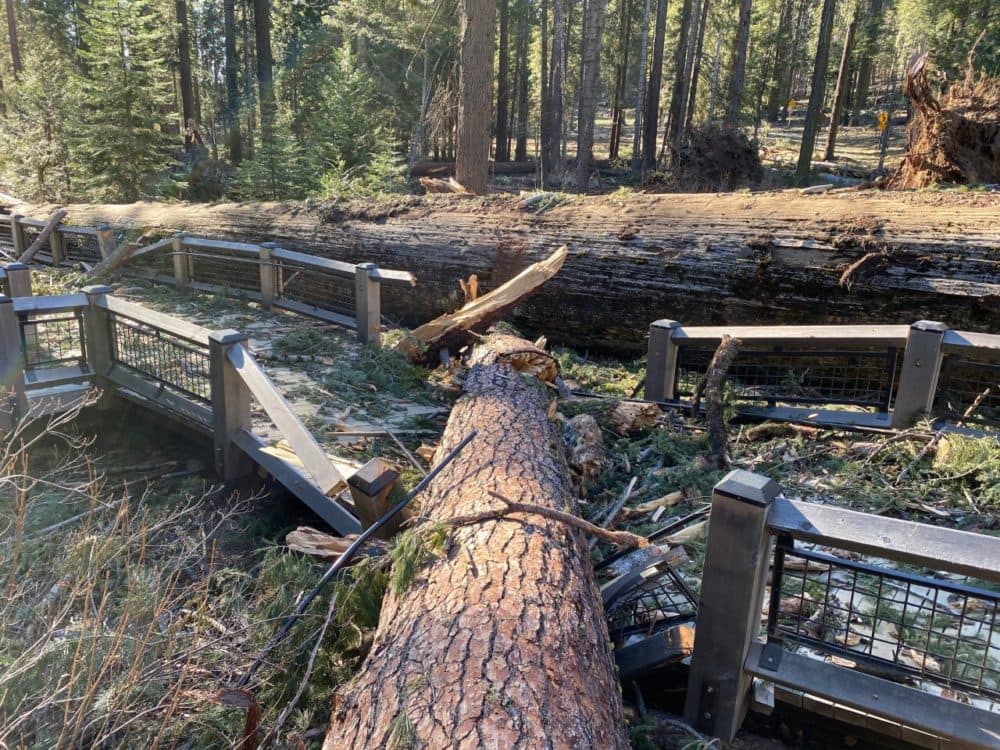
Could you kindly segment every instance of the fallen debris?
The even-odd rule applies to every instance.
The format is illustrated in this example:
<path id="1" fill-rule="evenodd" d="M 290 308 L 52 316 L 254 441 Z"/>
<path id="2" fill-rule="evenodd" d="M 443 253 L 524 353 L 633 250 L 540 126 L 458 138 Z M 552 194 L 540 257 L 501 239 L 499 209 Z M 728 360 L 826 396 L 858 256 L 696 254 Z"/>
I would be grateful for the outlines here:
<path id="1" fill-rule="evenodd" d="M 587 488 L 599 477 L 605 466 L 607 459 L 607 453 L 600 427 L 596 419 L 590 414 L 580 414 L 567 421 L 566 427 L 567 461 L 574 475 L 581 496 L 585 493 Z"/>
<path id="2" fill-rule="evenodd" d="M 19 263 L 29 263 L 40 250 L 48 244 L 50 235 L 67 215 L 68 211 L 61 209 L 52 213 L 46 224 L 32 244 L 27 248 L 18 260 Z"/>
<path id="3" fill-rule="evenodd" d="M 609 426 L 616 433 L 623 436 L 629 436 L 648 429 L 654 425 L 662 413 L 658 405 L 651 403 L 624 400 L 616 403 L 608 413 Z"/>

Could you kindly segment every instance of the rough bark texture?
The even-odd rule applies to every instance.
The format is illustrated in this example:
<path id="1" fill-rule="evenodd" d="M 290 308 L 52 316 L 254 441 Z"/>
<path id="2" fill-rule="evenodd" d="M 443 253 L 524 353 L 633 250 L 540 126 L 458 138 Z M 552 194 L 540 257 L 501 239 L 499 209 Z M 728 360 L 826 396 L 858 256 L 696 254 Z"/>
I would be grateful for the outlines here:
<path id="1" fill-rule="evenodd" d="M 461 15 L 456 171 L 456 178 L 469 192 L 483 194 L 489 189 L 488 169 L 491 138 L 490 129 L 492 102 L 493 41 L 495 30 L 495 0 L 464 0 L 460 3 Z"/>
<path id="2" fill-rule="evenodd" d="M 601 44 L 605 0 L 588 0 L 585 11 L 581 58 L 580 102 L 578 124 L 576 183 L 577 192 L 586 193 L 588 188 L 594 136 L 594 123 L 596 110 L 600 68 Z"/>
<path id="3" fill-rule="evenodd" d="M 353 262 L 373 261 L 384 267 L 413 271 L 418 285 L 382 284 L 384 314 L 411 327 L 461 307 L 463 300 L 457 280 L 477 273 L 482 294 L 495 288 L 530 264 L 550 255 L 553 245 L 567 243 L 570 251 L 563 268 L 543 290 L 514 309 L 511 319 L 527 333 L 583 347 L 633 351 L 644 348 L 649 322 L 668 317 L 688 325 L 776 323 L 881 323 L 941 320 L 963 330 L 1000 330 L 1000 196 L 988 194 L 904 193 L 869 191 L 812 196 L 787 191 L 767 194 L 594 196 L 550 208 L 539 214 L 518 209 L 519 198 L 498 196 L 486 200 L 447 196 L 414 197 L 398 207 L 287 204 L 138 204 L 110 206 L 71 205 L 68 223 L 94 226 L 106 221 L 111 226 L 249 241 L 274 241 L 283 247 Z M 879 272 L 857 274 L 848 290 L 838 283 L 845 269 L 862 256 L 885 247 L 901 249 Z M 32 218 L 46 218 L 57 206 L 20 206 L 19 211 Z"/>
<path id="4" fill-rule="evenodd" d="M 453 529 L 446 549 L 420 572 L 401 594 L 387 593 L 371 650 L 358 675 L 337 693 L 324 750 L 394 747 L 405 727 L 406 746 L 425 748 L 624 750 L 630 746 L 625 735 L 621 701 L 600 596 L 593 579 L 586 543 L 578 530 L 537 515 L 517 514 Z M 474 442 L 439 476 L 422 501 L 422 514 L 434 523 L 504 507 L 487 494 L 493 491 L 512 501 L 559 509 L 575 508 L 559 438 L 546 413 L 548 397 L 542 385 L 498 361 L 488 346 L 478 348 L 461 397 L 450 418 L 437 455 L 445 455 L 473 428 L 480 430 Z"/>
<path id="5" fill-rule="evenodd" d="M 733 128 L 738 125 L 742 108 L 742 99 L 749 42 L 749 35 L 751 18 L 752 0 L 741 0 L 732 74 L 730 78 L 728 94 L 728 105 L 725 123 Z"/>
<path id="6" fill-rule="evenodd" d="M 830 42 L 835 13 L 836 0 L 824 0 L 818 39 L 808 106 L 804 124 L 796 173 L 797 180 L 804 183 L 809 175 L 820 117 L 825 99 L 826 74 L 828 65 Z"/>
<path id="7" fill-rule="evenodd" d="M 831 113 L 824 159 L 830 161 L 835 158 L 836 140 L 849 85 L 849 68 L 856 31 L 860 21 L 861 5 L 859 4 L 848 27 L 842 52 L 835 92 L 833 109 Z"/>
<path id="8" fill-rule="evenodd" d="M 177 29 L 178 61 L 182 107 L 182 132 L 189 122 L 197 120 L 192 73 L 190 31 L 187 4 L 186 0 L 176 0 L 175 5 Z"/>
<path id="9" fill-rule="evenodd" d="M 223 0 L 225 61 L 226 101 L 226 124 L 227 132 L 226 139 L 229 158 L 234 164 L 238 164 L 242 159 L 242 148 L 240 126 L 240 97 L 238 75 L 239 63 L 237 52 L 235 12 L 235 0 Z"/>
<path id="10" fill-rule="evenodd" d="M 658 0 L 657 6 L 652 57 L 643 116 L 642 170 L 656 168 L 656 139 L 658 130 L 660 94 L 662 75 L 664 41 L 668 0 Z"/>

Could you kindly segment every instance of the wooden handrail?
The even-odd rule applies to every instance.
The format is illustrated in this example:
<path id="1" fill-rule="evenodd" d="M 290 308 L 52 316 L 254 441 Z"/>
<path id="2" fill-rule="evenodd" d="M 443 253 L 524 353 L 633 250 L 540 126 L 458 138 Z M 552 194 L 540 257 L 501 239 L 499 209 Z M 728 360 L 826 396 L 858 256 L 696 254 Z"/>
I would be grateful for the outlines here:
<path id="1" fill-rule="evenodd" d="M 103 309 L 164 331 L 173 335 L 207 347 L 210 330 L 206 328 L 184 321 L 110 295 L 105 295 L 95 299 L 94 304 Z"/>
<path id="2" fill-rule="evenodd" d="M 679 344 L 717 342 L 726 334 L 748 343 L 760 343 L 793 342 L 799 345 L 809 345 L 828 346 L 833 343 L 849 343 L 857 345 L 871 344 L 876 345 L 905 344 L 909 329 L 909 325 L 831 325 L 827 326 L 735 326 L 685 327 L 676 328 L 672 338 Z"/>
<path id="3" fill-rule="evenodd" d="M 353 278 L 356 272 L 355 264 L 332 260 L 281 248 L 274 248 L 271 253 L 273 259 L 286 261 L 309 266 L 321 270 L 345 275 Z"/>
<path id="4" fill-rule="evenodd" d="M 255 255 L 259 255 L 261 249 L 258 245 L 247 243 L 192 237 L 185 235 L 181 237 L 181 246 L 189 248 L 208 250 L 214 249 Z"/>
<path id="5" fill-rule="evenodd" d="M 14 311 L 19 314 L 26 313 L 52 313 L 83 308 L 88 305 L 87 295 L 81 293 L 64 295 L 36 297 L 18 297 L 13 299 Z"/>

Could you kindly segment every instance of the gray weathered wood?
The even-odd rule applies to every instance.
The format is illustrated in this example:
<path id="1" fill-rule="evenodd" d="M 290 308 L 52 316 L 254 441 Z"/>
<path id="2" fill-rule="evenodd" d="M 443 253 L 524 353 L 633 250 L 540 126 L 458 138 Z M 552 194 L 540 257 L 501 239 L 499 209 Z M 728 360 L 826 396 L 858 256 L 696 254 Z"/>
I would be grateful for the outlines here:
<path id="1" fill-rule="evenodd" d="M 57 228 L 50 234 L 49 241 L 52 264 L 56 266 L 61 265 L 65 260 L 65 236 L 61 229 Z"/>
<path id="2" fill-rule="evenodd" d="M 884 717 L 953 741 L 948 747 L 994 749 L 1000 746 L 1000 723 L 996 714 L 883 679 L 786 651 L 782 652 L 777 669 L 767 668 L 762 662 L 764 644 L 753 643 L 746 658 L 746 670 L 776 684 L 823 697 L 840 704 Z"/>
<path id="3" fill-rule="evenodd" d="M 20 258 L 23 254 L 26 248 L 26 244 L 23 229 L 23 224 L 25 217 L 19 214 L 15 214 L 11 216 L 10 226 L 12 235 L 13 253 L 13 258 Z"/>
<path id="4" fill-rule="evenodd" d="M 930 321 L 919 321 L 910 326 L 896 395 L 893 406 L 893 427 L 899 428 L 907 426 L 919 413 L 930 413 L 933 406 L 942 359 L 942 342 L 947 326 L 942 323 Z"/>
<path id="5" fill-rule="evenodd" d="M 375 273 L 377 269 L 375 265 L 370 263 L 363 263 L 356 266 L 355 285 L 355 300 L 357 327 L 357 339 L 363 343 L 378 343 L 380 339 L 381 312 L 380 307 L 380 283 Z"/>
<path id="6" fill-rule="evenodd" d="M 355 276 L 355 265 L 290 250 L 279 248 L 272 253 L 272 258 L 300 265 L 308 266 L 350 277 Z"/>
<path id="7" fill-rule="evenodd" d="M 108 380 L 115 386 L 117 395 L 128 397 L 133 401 L 167 416 L 210 436 L 214 435 L 213 412 L 211 408 L 164 388 L 161 383 L 156 383 L 133 371 L 123 364 L 114 364 L 108 374 Z M 130 397 L 128 391 L 135 395 Z"/>
<path id="8" fill-rule="evenodd" d="M 68 311 L 84 307 L 89 303 L 86 296 L 83 292 L 53 296 L 35 296 L 14 298 L 14 308 L 17 313 L 50 313 Z"/>
<path id="9" fill-rule="evenodd" d="M 25 386 L 30 389 L 68 384 L 92 383 L 94 379 L 93 374 L 89 367 L 78 365 L 27 370 L 24 375 Z"/>
<path id="10" fill-rule="evenodd" d="M 259 252 L 260 296 L 261 306 L 268 311 L 272 310 L 274 300 L 277 296 L 277 275 L 272 253 L 276 247 L 275 243 L 268 242 L 261 244 Z"/>
<path id="11" fill-rule="evenodd" d="M 34 241 L 18 258 L 19 262 L 23 263 L 27 263 L 48 243 L 50 235 L 54 232 L 56 228 L 67 213 L 63 208 L 54 212 L 49 218 Z"/>
<path id="12" fill-rule="evenodd" d="M 671 320 L 658 320 L 651 324 L 649 334 L 645 389 L 645 400 L 662 402 L 675 399 L 675 384 L 677 357 L 677 347 L 672 337 L 682 327 L 679 322 Z"/>
<path id="13" fill-rule="evenodd" d="M 370 460 L 347 480 L 348 487 L 354 502 L 355 511 L 364 529 L 373 525 L 389 511 L 394 503 L 391 497 L 394 487 L 398 486 L 400 474 L 393 466 L 379 456 Z M 410 516 L 403 511 L 380 528 L 376 536 L 383 539 L 391 539 Z"/>
<path id="14" fill-rule="evenodd" d="M 994 537 L 908 521 L 877 516 L 834 507 L 779 498 L 772 503 L 767 524 L 774 533 L 787 532 L 795 538 L 882 558 L 889 557 L 909 564 L 966 575 L 1000 584 L 1000 544 Z"/>
<path id="15" fill-rule="evenodd" d="M 284 461 L 277 456 L 264 450 L 268 446 L 263 440 L 247 431 L 242 430 L 235 437 L 235 442 L 251 460 L 265 470 L 297 497 L 307 505 L 336 531 L 343 535 L 362 532 L 361 522 L 333 498 L 329 497 L 319 490 L 310 477 L 296 467 Z"/>
<path id="16" fill-rule="evenodd" d="M 178 288 L 184 288 L 188 287 L 191 281 L 191 272 L 189 259 L 184 252 L 183 245 L 186 237 L 182 234 L 178 234 L 172 240 L 172 260 L 174 276 L 174 282 Z"/>
<path id="17" fill-rule="evenodd" d="M 234 350 L 242 351 L 249 337 L 233 330 L 213 331 L 209 336 L 212 405 L 216 471 L 226 482 L 249 473 L 251 466 L 245 454 L 233 440 L 239 431 L 252 429 L 249 389 L 228 356 Z"/>
<path id="18" fill-rule="evenodd" d="M 28 265 L 20 263 L 12 263 L 7 265 L 5 269 L 8 282 L 9 297 L 17 298 L 29 297 L 33 296 L 31 271 Z"/>
<path id="19" fill-rule="evenodd" d="M 21 344 L 18 320 L 12 298 L 0 295 L 0 372 L 4 373 L 3 383 L 13 393 L 12 410 L 7 421 L 10 428 L 27 412 L 27 402 L 25 394 L 24 365 L 24 355 Z"/>
<path id="20" fill-rule="evenodd" d="M 84 315 L 86 346 L 88 364 L 95 377 L 95 384 L 102 392 L 97 404 L 99 408 L 109 408 L 113 402 L 113 388 L 108 378 L 113 362 L 110 321 L 107 309 L 97 303 L 112 293 L 111 287 L 103 285 L 93 285 L 82 288 L 89 302 Z"/>
<path id="21" fill-rule="evenodd" d="M 352 330 L 357 327 L 357 322 L 354 318 L 338 313 L 326 310 L 315 306 L 284 298 L 279 298 L 274 301 L 273 306 L 336 324 Z"/>
<path id="22" fill-rule="evenodd" d="M 759 626 L 770 556 L 770 536 L 767 526 L 768 508 L 781 489 L 768 478 L 737 469 L 728 475 L 714 488 L 694 646 L 684 713 L 688 722 L 728 742 L 732 739 L 743 720 L 748 706 L 751 677 L 742 670 L 751 641 Z"/>
<path id="23" fill-rule="evenodd" d="M 113 313 L 142 322 L 178 337 L 206 346 L 213 331 L 191 323 L 185 320 L 173 317 L 132 302 L 110 295 L 94 299 L 94 304 L 100 306 Z"/>
<path id="24" fill-rule="evenodd" d="M 312 435 L 293 412 L 290 405 L 242 343 L 236 343 L 228 347 L 226 354 L 227 360 L 291 446 L 296 455 L 313 477 L 320 489 L 325 494 L 336 488 L 344 479 Z"/>
<path id="25" fill-rule="evenodd" d="M 159 251 L 165 248 L 173 247 L 174 238 L 167 237 L 151 244 L 137 249 L 131 252 L 130 259 L 134 259 L 147 254 Z"/>
<path id="26" fill-rule="evenodd" d="M 722 336 L 728 334 L 746 343 L 781 344 L 820 348 L 847 343 L 854 346 L 878 346 L 901 345 L 907 341 L 908 327 L 904 325 L 797 325 L 751 326 L 734 325 L 730 326 L 686 326 L 674 332 L 673 338 L 682 344 L 695 343 L 708 344 L 721 341 Z"/>
<path id="27" fill-rule="evenodd" d="M 228 241 L 194 237 L 184 234 L 182 244 L 185 249 L 206 250 L 220 250 L 251 255 L 257 255 L 260 249 L 258 245 L 250 243 Z"/>
<path id="28" fill-rule="evenodd" d="M 114 256 L 116 245 L 115 235 L 113 229 L 108 225 L 105 224 L 97 227 L 96 236 L 100 253 L 103 261 L 108 261 Z"/>
<path id="29" fill-rule="evenodd" d="M 693 629 L 689 623 L 669 627 L 647 636 L 636 642 L 615 649 L 615 659 L 619 674 L 619 679 L 625 683 L 668 665 L 677 663 L 690 654 L 691 642 L 690 635 Z"/>

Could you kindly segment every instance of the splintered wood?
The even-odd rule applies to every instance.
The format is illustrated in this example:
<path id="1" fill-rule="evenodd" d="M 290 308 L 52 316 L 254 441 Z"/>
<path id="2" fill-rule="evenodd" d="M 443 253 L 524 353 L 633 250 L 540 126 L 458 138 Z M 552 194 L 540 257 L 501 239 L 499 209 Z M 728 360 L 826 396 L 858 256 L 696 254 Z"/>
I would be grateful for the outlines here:
<path id="1" fill-rule="evenodd" d="M 428 522 L 448 525 L 447 545 L 400 591 L 387 593 L 371 649 L 359 673 L 336 694 L 324 750 L 394 747 L 404 730 L 407 746 L 433 748 L 551 748 L 555 750 L 625 750 L 629 746 L 601 598 L 595 584 L 585 537 L 577 527 L 535 513 L 511 513 L 466 525 L 448 526 L 449 521 L 505 508 L 491 493 L 517 503 L 575 512 L 576 506 L 556 430 L 547 413 L 549 395 L 539 381 L 515 370 L 509 353 L 532 345 L 509 337 L 489 338 L 473 352 L 461 399 L 455 405 L 436 455 L 445 455 L 473 428 L 479 436 L 435 481 L 422 499 L 421 512 Z"/>

